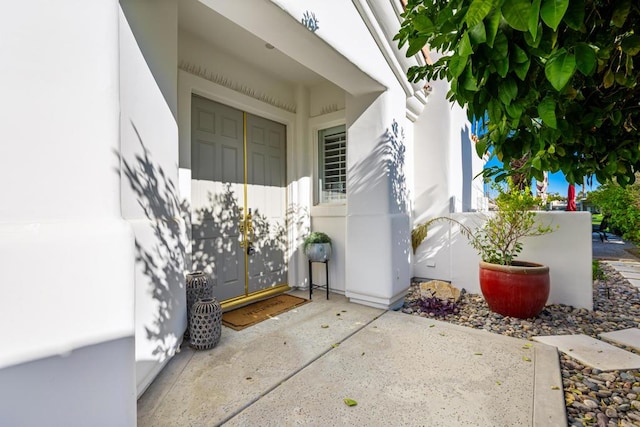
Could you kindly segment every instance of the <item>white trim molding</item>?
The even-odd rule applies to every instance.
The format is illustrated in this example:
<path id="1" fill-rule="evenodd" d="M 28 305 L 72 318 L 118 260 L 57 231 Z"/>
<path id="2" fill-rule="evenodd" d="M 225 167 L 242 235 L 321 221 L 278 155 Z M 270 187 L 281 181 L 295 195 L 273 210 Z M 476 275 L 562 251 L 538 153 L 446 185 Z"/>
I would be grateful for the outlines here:
<path id="1" fill-rule="evenodd" d="M 407 96 L 407 112 L 406 116 L 410 121 L 414 122 L 424 109 L 429 93 L 425 88 L 424 82 L 412 83 L 407 79 L 406 71 L 410 66 L 426 64 L 420 53 L 408 58 L 404 55 L 406 48 L 401 50 L 395 47 L 393 40 L 395 28 L 400 29 L 400 22 L 398 12 L 393 6 L 393 2 L 389 3 L 369 0 L 351 0 L 355 6 L 397 80 Z"/>
<path id="2" fill-rule="evenodd" d="M 188 73 L 202 78 L 212 82 L 260 101 L 291 113 L 296 113 L 296 105 L 279 101 L 273 97 L 260 92 L 243 85 L 241 85 L 226 77 L 209 71 L 205 68 L 190 63 L 186 61 L 181 61 L 178 68 Z"/>

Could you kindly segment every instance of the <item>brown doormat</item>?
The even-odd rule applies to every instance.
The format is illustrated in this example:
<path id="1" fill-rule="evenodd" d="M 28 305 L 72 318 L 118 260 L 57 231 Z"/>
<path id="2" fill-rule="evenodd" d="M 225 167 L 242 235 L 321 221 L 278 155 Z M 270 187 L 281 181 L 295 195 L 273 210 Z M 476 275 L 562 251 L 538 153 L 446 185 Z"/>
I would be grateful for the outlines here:
<path id="1" fill-rule="evenodd" d="M 262 321 L 307 303 L 311 301 L 305 299 L 286 294 L 282 294 L 224 313 L 222 321 L 224 325 L 235 330 L 240 330 L 258 323 Z"/>

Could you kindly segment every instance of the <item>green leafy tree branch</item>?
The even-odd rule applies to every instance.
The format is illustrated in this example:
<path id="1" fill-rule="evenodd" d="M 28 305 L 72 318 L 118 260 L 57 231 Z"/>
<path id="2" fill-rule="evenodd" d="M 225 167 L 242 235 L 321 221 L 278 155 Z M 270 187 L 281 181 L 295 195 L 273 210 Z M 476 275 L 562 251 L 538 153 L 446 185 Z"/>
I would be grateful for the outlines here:
<path id="1" fill-rule="evenodd" d="M 475 144 L 479 155 L 489 151 L 500 159 L 507 168 L 512 161 L 525 159 L 518 172 L 541 179 L 544 171 L 562 171 L 572 183 L 580 182 L 584 176 L 596 176 L 601 183 L 614 179 L 622 186 L 635 181 L 635 171 L 640 170 L 640 7 L 636 1 L 629 0 L 409 0 L 404 13 L 402 26 L 395 39 L 400 47 L 408 45 L 407 56 L 412 56 L 426 45 L 443 56 L 431 65 L 411 67 L 406 74 L 411 81 L 445 79 L 452 85 L 447 98 L 467 108 L 469 119 L 488 116 L 488 132 Z M 484 172 L 501 180 L 509 174 L 502 170 L 489 169 Z"/>

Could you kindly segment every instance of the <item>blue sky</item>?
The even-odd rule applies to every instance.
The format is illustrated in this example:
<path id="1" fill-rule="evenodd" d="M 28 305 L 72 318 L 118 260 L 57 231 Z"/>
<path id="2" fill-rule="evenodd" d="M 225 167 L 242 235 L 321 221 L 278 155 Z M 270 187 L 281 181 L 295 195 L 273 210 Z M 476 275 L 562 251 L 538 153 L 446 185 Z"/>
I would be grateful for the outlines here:
<path id="1" fill-rule="evenodd" d="M 558 193 L 562 196 L 566 197 L 568 189 L 568 183 L 565 178 L 564 174 L 561 172 L 554 173 L 549 173 L 549 186 L 547 192 L 550 193 Z M 494 158 L 487 162 L 485 166 L 500 166 L 503 164 L 501 162 Z M 595 190 L 599 185 L 597 181 L 594 176 L 592 186 L 587 185 L 586 188 L 587 192 Z M 576 193 L 582 192 L 582 185 L 576 185 Z M 532 182 L 532 188 L 535 184 L 535 179 L 533 184 Z"/>
<path id="2" fill-rule="evenodd" d="M 560 193 L 560 195 L 566 196 L 568 189 L 568 183 L 565 178 L 564 174 L 561 172 L 557 172 L 549 175 L 549 182 L 548 193 Z M 594 177 L 593 181 L 593 185 L 589 186 L 588 184 L 586 187 L 587 192 L 595 190 L 599 185 Z M 580 186 L 576 186 L 576 192 L 582 191 L 582 185 L 578 185 Z"/>

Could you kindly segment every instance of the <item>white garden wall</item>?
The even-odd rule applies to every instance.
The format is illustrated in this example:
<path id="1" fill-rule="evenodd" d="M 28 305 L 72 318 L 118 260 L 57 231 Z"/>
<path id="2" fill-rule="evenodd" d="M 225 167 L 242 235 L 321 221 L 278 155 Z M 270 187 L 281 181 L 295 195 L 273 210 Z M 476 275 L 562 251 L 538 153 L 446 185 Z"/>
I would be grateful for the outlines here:
<path id="1" fill-rule="evenodd" d="M 526 239 L 523 252 L 518 258 L 524 260 L 541 263 L 550 266 L 551 290 L 548 304 L 564 304 L 582 308 L 593 309 L 592 292 L 592 277 L 591 218 L 589 212 L 541 212 L 536 215 L 542 223 L 548 224 L 557 229 L 551 234 Z M 456 287 L 465 289 L 469 292 L 479 294 L 478 269 L 479 256 L 469 244 L 466 238 L 460 234 L 457 226 L 445 222 L 441 222 L 431 230 L 415 256 L 414 274 L 418 277 L 449 281 Z M 450 216 L 470 226 L 482 223 L 485 214 L 473 213 L 465 214 L 461 213 Z M 449 245 L 450 249 L 442 250 Z"/>

